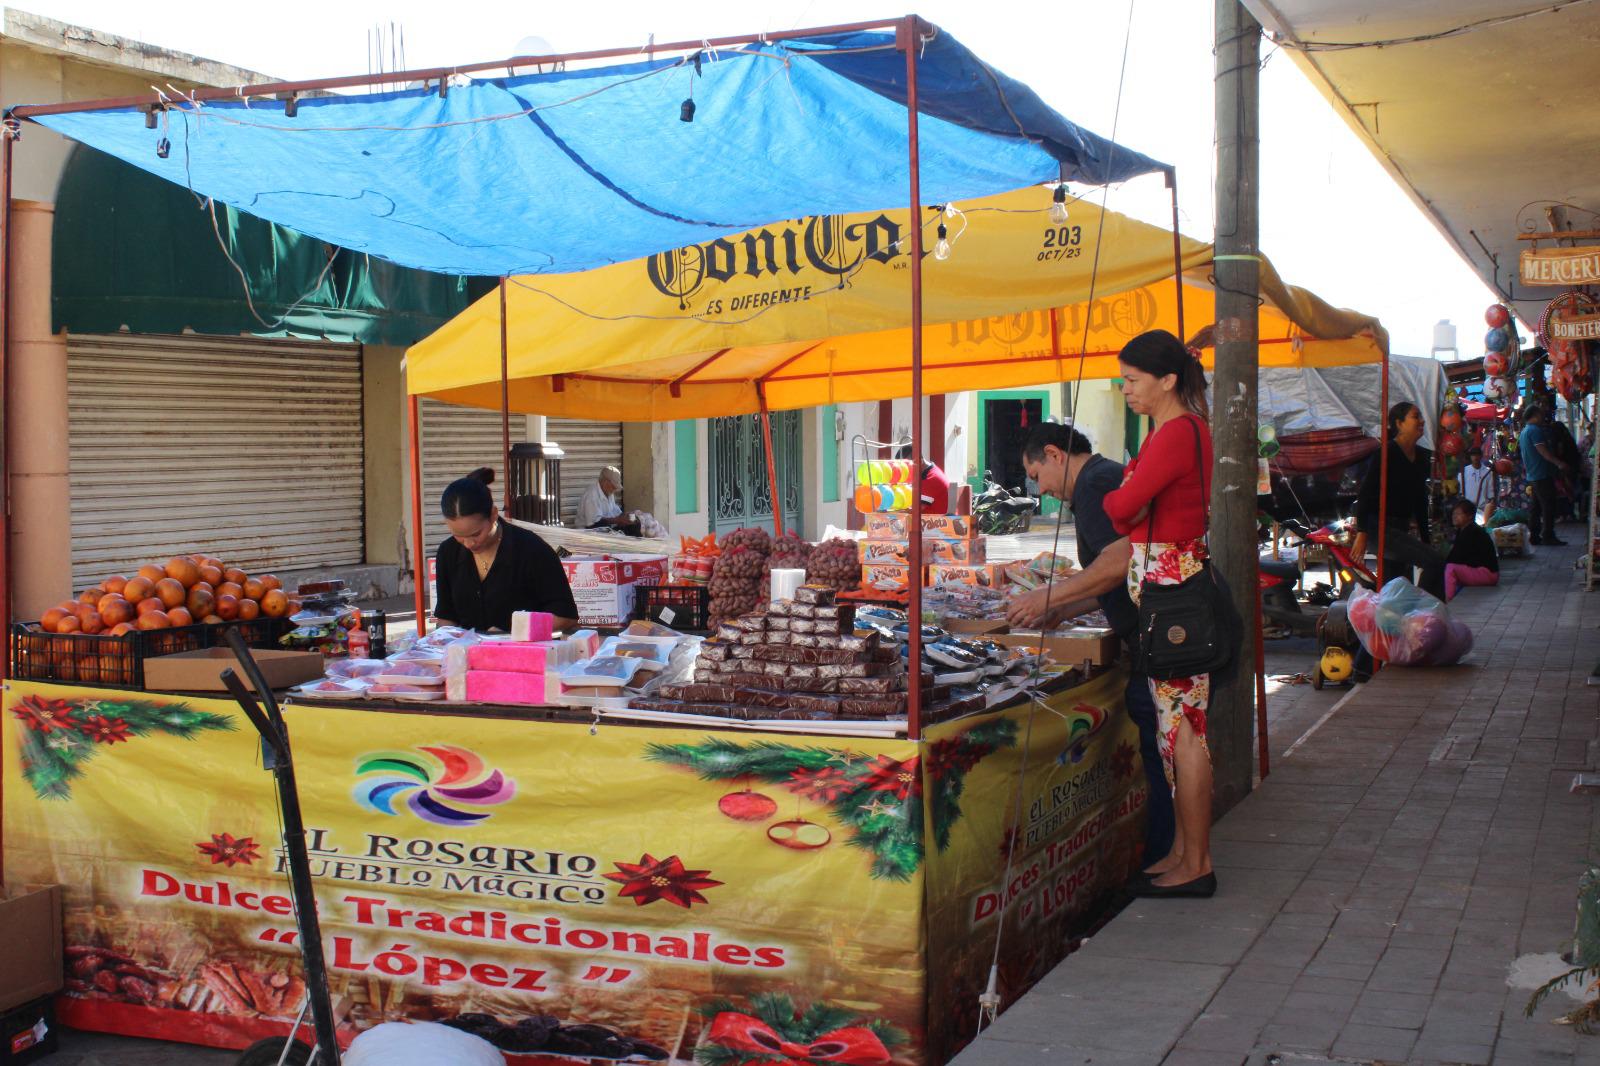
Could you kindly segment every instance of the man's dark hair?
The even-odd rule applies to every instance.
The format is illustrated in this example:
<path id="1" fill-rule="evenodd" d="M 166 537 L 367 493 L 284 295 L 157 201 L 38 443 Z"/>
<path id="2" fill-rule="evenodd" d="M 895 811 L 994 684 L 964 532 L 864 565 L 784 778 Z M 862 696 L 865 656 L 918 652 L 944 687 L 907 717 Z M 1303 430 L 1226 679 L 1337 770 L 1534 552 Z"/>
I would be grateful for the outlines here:
<path id="1" fill-rule="evenodd" d="M 1051 422 L 1040 422 L 1030 429 L 1023 445 L 1023 456 L 1032 462 L 1042 460 L 1045 446 L 1053 446 L 1067 455 L 1090 455 L 1093 451 L 1091 443 L 1085 435 L 1070 425 Z"/>

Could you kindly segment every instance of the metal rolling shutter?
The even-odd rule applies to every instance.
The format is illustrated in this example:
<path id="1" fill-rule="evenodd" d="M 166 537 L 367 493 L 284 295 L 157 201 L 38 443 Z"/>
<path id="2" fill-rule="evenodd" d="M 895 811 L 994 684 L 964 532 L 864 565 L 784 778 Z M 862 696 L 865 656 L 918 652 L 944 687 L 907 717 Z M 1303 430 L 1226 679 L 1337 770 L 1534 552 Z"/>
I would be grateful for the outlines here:
<path id="1" fill-rule="evenodd" d="M 596 479 L 601 468 L 606 465 L 622 466 L 622 424 L 618 422 L 602 422 L 551 417 L 547 419 L 545 439 L 557 443 L 564 451 L 561 469 L 562 511 L 563 524 L 570 526 L 575 522 L 577 506 L 583 494 Z M 625 489 L 621 499 L 626 507 L 626 476 L 624 476 Z"/>
<path id="2" fill-rule="evenodd" d="M 121 335 L 68 337 L 68 363 L 73 577 L 78 588 L 181 552 L 205 551 L 253 571 L 361 563 L 363 556 L 364 492 L 361 355 L 359 346 L 249 338 Z"/>
<path id="3" fill-rule="evenodd" d="M 501 414 L 497 411 L 448 404 L 425 398 L 419 402 L 422 443 L 423 485 L 423 524 L 426 548 L 430 556 L 448 534 L 440 508 L 440 497 L 448 484 L 480 467 L 489 466 L 496 472 L 492 490 L 496 504 L 502 503 L 505 479 Z M 512 444 L 525 440 L 526 417 L 515 413 L 510 423 Z"/>

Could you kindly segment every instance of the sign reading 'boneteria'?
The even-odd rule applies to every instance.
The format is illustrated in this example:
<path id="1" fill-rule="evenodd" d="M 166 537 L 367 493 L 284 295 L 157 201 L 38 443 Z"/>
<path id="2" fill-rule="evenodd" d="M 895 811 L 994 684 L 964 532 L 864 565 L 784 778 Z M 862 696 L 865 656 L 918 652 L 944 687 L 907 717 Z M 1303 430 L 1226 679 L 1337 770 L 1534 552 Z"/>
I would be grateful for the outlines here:
<path id="1" fill-rule="evenodd" d="M 1573 286 L 1600 283 L 1600 246 L 1579 248 L 1528 249 L 1521 252 L 1520 261 L 1521 282 L 1526 285 L 1548 285 Z"/>

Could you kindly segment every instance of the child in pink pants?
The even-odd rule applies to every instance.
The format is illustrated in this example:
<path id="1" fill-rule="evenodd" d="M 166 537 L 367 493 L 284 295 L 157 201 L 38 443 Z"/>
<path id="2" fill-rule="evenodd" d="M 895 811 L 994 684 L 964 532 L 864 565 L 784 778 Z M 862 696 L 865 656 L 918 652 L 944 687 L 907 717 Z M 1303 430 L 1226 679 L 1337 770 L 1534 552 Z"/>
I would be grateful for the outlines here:
<path id="1" fill-rule="evenodd" d="M 1499 571 L 1497 551 L 1490 535 L 1476 523 L 1473 504 L 1466 500 L 1458 500 L 1451 509 L 1451 520 L 1457 531 L 1455 541 L 1446 560 L 1445 571 L 1445 584 L 1446 600 L 1453 599 L 1460 588 L 1493 586 L 1498 584 Z"/>

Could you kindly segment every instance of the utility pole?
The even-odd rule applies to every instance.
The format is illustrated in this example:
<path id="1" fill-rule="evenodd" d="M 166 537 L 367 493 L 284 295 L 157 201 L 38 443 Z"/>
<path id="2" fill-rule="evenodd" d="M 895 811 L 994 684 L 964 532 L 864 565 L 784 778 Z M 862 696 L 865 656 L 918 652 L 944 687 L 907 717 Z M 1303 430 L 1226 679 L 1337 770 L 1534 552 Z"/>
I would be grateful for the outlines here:
<path id="1" fill-rule="evenodd" d="M 1210 542 L 1214 561 L 1231 589 L 1245 625 L 1245 636 L 1231 680 L 1213 686 L 1208 717 L 1208 738 L 1214 766 L 1214 810 L 1220 816 L 1251 792 L 1254 743 L 1254 673 L 1260 630 L 1257 620 L 1258 558 L 1256 528 L 1259 244 L 1258 240 L 1258 92 L 1260 25 L 1238 0 L 1215 0 L 1215 128 L 1216 132 L 1215 239 L 1216 318 L 1212 424 L 1215 461 L 1212 483 Z"/>

